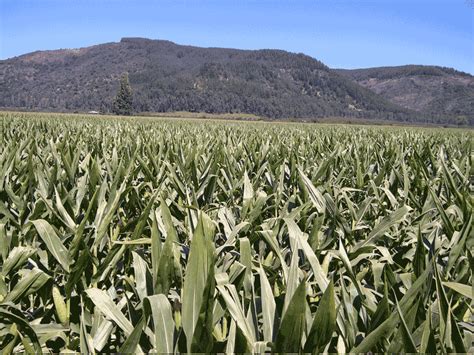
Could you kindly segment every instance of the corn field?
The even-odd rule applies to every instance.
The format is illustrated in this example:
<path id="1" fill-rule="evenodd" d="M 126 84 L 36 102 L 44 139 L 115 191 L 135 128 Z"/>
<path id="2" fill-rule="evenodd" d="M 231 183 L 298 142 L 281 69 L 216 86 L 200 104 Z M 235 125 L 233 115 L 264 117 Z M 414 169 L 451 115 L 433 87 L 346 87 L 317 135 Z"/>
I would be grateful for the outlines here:
<path id="1" fill-rule="evenodd" d="M 163 353 L 217 353 L 420 352 L 424 353 L 473 352 L 473 195 L 474 175 L 472 142 L 473 131 L 392 127 L 369 127 L 280 123 L 100 117 L 0 112 L 0 348 L 2 352 Z"/>

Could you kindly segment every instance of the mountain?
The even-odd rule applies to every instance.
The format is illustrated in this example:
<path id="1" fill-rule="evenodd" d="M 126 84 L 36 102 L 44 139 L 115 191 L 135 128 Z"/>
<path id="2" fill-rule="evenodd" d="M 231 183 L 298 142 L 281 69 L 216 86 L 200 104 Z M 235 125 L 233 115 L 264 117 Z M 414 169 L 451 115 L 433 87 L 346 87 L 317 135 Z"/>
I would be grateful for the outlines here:
<path id="1" fill-rule="evenodd" d="M 35 52 L 6 60 L 0 61 L 0 106 L 32 109 L 78 111 L 96 110 L 109 111 L 122 73 L 128 71 L 134 94 L 135 110 L 159 112 L 170 111 L 202 111 L 215 113 L 232 112 L 250 113 L 273 118 L 342 116 L 373 118 L 406 118 L 410 112 L 395 105 L 330 69 L 322 63 L 306 55 L 290 53 L 279 50 L 244 50 L 183 46 L 167 41 L 136 38 L 124 38 L 118 43 L 108 43 L 85 48 Z"/>
<path id="2" fill-rule="evenodd" d="M 372 91 L 377 89 L 364 87 L 364 80 L 353 78 L 357 71 L 337 71 L 329 68 L 321 62 L 304 54 L 297 54 L 279 50 L 243 50 L 219 48 L 205 48 L 179 45 L 168 41 L 137 38 L 123 38 L 120 42 L 102 44 L 85 48 L 39 51 L 0 61 L 0 107 L 58 111 L 81 111 L 98 110 L 109 113 L 118 87 L 120 74 L 128 72 L 134 95 L 134 109 L 138 112 L 148 111 L 153 112 L 184 111 L 218 113 L 249 113 L 272 118 L 284 118 L 353 117 L 358 118 L 440 122 L 452 116 L 440 116 L 431 111 L 408 106 Z"/>
<path id="3" fill-rule="evenodd" d="M 335 71 L 344 75 L 392 102 L 405 108 L 435 116 L 445 116 L 463 120 L 470 120 L 471 125 L 474 124 L 474 76 L 450 68 L 431 66 L 407 65 L 405 66 L 369 68 L 349 70 L 341 69 Z"/>

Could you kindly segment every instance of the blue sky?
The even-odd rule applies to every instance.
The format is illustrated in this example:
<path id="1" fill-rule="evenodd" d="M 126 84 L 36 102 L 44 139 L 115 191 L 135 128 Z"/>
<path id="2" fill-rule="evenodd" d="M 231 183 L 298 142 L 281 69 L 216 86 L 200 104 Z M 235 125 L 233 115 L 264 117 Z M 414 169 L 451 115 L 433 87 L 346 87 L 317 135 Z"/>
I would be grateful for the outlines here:
<path id="1" fill-rule="evenodd" d="M 3 59 L 40 49 L 74 48 L 107 42 L 119 41 L 121 37 L 137 36 L 158 39 L 167 39 L 178 43 L 210 47 L 228 47 L 248 49 L 276 48 L 305 53 L 314 57 L 333 67 L 350 68 L 410 64 L 428 64 L 448 66 L 474 74 L 474 0 L 238 0 L 168 0 L 162 1 L 132 0 L 0 0 L 0 58 Z"/>

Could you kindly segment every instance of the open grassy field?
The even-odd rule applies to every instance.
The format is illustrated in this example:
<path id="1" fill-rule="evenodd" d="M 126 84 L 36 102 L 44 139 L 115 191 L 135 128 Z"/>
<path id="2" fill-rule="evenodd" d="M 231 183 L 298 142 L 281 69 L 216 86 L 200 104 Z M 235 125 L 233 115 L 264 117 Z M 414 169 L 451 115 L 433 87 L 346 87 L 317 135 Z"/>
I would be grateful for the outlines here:
<path id="1" fill-rule="evenodd" d="M 473 250 L 473 131 L 392 127 L 350 126 L 253 122 L 231 122 L 14 113 L 0 112 L 0 349 L 4 352 L 181 352 L 473 352 L 472 290 Z"/>

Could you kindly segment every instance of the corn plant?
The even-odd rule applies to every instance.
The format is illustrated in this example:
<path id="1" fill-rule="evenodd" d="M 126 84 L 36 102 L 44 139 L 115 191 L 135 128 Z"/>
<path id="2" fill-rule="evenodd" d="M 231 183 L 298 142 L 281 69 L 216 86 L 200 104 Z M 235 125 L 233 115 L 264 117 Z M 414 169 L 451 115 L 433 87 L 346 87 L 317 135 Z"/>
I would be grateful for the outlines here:
<path id="1" fill-rule="evenodd" d="M 140 353 L 293 352 L 420 352 L 424 353 L 473 352 L 473 196 L 472 131 L 392 127 L 347 126 L 256 122 L 252 123 L 14 113 L 0 114 L 0 349 L 3 353 L 22 352 Z"/>

